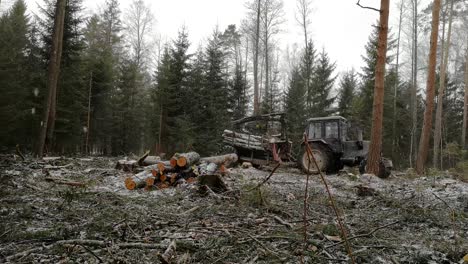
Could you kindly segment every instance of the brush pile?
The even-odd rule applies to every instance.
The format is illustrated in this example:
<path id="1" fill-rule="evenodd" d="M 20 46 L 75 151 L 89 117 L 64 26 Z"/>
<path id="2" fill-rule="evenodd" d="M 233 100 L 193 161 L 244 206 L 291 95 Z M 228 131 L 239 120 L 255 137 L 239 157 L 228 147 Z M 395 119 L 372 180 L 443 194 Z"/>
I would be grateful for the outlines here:
<path id="1" fill-rule="evenodd" d="M 195 152 L 188 152 L 186 153 L 177 153 L 172 156 L 170 160 L 164 161 L 157 157 L 146 154 L 138 160 L 120 160 L 117 162 L 116 169 L 120 169 L 126 171 L 137 172 L 136 174 L 125 179 L 125 186 L 128 190 L 132 190 L 144 188 L 145 190 L 158 189 L 162 189 L 188 183 L 193 183 L 197 181 L 197 177 L 204 175 L 223 175 L 227 173 L 227 168 L 232 166 L 237 162 L 238 158 L 236 154 L 228 154 L 219 156 L 207 157 L 201 158 L 199 154 Z"/>

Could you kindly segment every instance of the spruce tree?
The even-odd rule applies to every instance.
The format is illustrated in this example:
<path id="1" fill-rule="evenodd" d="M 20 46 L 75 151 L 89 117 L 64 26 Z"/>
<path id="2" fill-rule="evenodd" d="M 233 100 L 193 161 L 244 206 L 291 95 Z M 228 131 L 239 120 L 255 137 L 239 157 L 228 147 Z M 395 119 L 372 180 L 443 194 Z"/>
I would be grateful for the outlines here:
<path id="1" fill-rule="evenodd" d="M 31 96 L 34 93 L 30 82 L 33 75 L 38 69 L 32 69 L 28 64 L 29 61 L 28 56 L 30 45 L 30 41 L 28 38 L 30 28 L 29 23 L 29 19 L 26 15 L 26 7 L 23 0 L 17 0 L 10 9 L 0 17 L 0 103 L 0 122 L 2 129 L 0 129 L 0 145 L 7 147 L 11 147 L 17 144 L 30 144 L 32 143 L 28 140 L 31 126 L 29 126 L 32 116 L 33 102 Z"/>
<path id="2" fill-rule="evenodd" d="M 170 49 L 170 75 L 168 91 L 165 99 L 167 103 L 167 118 L 164 124 L 168 139 L 166 149 L 171 152 L 184 151 L 190 148 L 193 141 L 191 134 L 184 133 L 186 128 L 191 128 L 188 110 L 185 106 L 190 105 L 190 97 L 188 83 L 188 76 L 190 68 L 189 60 L 191 56 L 188 52 L 189 45 L 188 34 L 183 27 L 179 32 L 178 37 L 173 43 L 172 47 Z"/>
<path id="3" fill-rule="evenodd" d="M 304 132 L 304 122 L 306 118 L 306 91 L 303 78 L 302 79 L 301 73 L 298 67 L 293 68 L 289 82 L 288 88 L 285 95 L 285 105 L 284 107 L 287 121 L 288 133 L 293 142 L 293 146 L 300 146 L 300 142 L 302 141 L 302 136 Z M 299 151 L 296 148 L 295 151 Z"/>
<path id="4" fill-rule="evenodd" d="M 352 111 L 352 104 L 358 84 L 357 76 L 353 68 L 353 70 L 344 73 L 340 81 L 338 95 L 338 113 L 342 116 L 346 118 L 351 117 Z"/>
<path id="5" fill-rule="evenodd" d="M 310 97 L 312 103 L 310 109 L 310 117 L 315 117 L 326 116 L 330 115 L 334 111 L 330 108 L 334 102 L 335 98 L 331 95 L 331 91 L 333 87 L 336 76 L 333 76 L 336 65 L 335 63 L 331 63 L 329 58 L 325 50 L 322 50 L 317 60 L 311 84 L 312 89 L 313 93 Z"/>
<path id="6" fill-rule="evenodd" d="M 87 74 L 83 72 L 84 61 L 82 56 L 85 46 L 83 39 L 82 25 L 84 21 L 82 13 L 83 9 L 81 0 L 66 1 L 61 64 L 61 66 L 57 89 L 57 108 L 54 132 L 50 151 L 68 152 L 68 153 L 82 150 L 83 142 L 84 128 L 86 124 L 86 116 L 88 96 L 88 81 Z M 45 1 L 45 7 L 41 9 L 45 17 L 40 23 L 42 27 L 42 38 L 44 45 L 42 54 L 47 66 L 50 56 L 54 23 L 55 7 L 55 1 Z"/>
<path id="7" fill-rule="evenodd" d="M 301 58 L 300 72 L 301 76 L 304 81 L 306 92 L 306 109 L 309 117 L 313 115 L 312 111 L 313 103 L 313 98 L 315 94 L 314 87 L 312 84 L 312 80 L 315 69 L 316 51 L 312 40 L 309 40 L 307 47 L 304 51 L 304 53 Z"/>
<path id="8" fill-rule="evenodd" d="M 375 78 L 375 72 L 377 60 L 378 29 L 378 27 L 373 27 L 373 30 L 365 47 L 365 55 L 361 57 L 366 65 L 361 68 L 362 72 L 360 75 L 361 79 L 361 84 L 353 103 L 353 109 L 355 114 L 353 116 L 354 121 L 359 125 L 363 132 L 365 138 L 369 138 L 371 126 L 371 119 L 368 114 L 372 113 Z M 394 49 L 395 41 L 389 39 L 387 47 L 388 50 Z M 392 57 L 387 55 L 386 63 L 388 64 L 392 62 Z"/>
<path id="9" fill-rule="evenodd" d="M 223 49 L 223 43 L 220 37 L 222 35 L 216 30 L 215 30 L 206 47 L 204 56 L 205 60 L 204 66 L 205 70 L 205 84 L 202 92 L 206 97 L 203 101 L 202 110 L 203 108 L 203 121 L 196 125 L 201 127 L 205 136 L 205 144 L 204 153 L 214 154 L 219 150 L 222 145 L 222 133 L 225 127 L 228 125 L 231 118 L 230 113 L 231 106 L 229 97 L 230 94 L 229 87 L 226 82 L 225 65 L 225 53 Z"/>
<path id="10" fill-rule="evenodd" d="M 230 83 L 230 88 L 233 94 L 233 107 L 232 112 L 233 112 L 232 116 L 234 120 L 240 119 L 246 116 L 247 114 L 248 103 L 248 99 L 246 95 L 246 91 L 248 88 L 247 80 L 245 79 L 245 75 L 243 70 L 241 66 L 237 64 L 234 74 L 233 79 Z"/>

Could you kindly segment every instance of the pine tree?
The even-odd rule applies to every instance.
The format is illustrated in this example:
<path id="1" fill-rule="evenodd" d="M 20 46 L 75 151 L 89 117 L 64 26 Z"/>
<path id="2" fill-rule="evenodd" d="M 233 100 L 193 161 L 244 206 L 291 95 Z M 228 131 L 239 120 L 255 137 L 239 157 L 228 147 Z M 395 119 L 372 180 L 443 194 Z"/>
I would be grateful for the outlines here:
<path id="1" fill-rule="evenodd" d="M 338 98 L 338 111 L 340 115 L 346 118 L 351 117 L 352 111 L 352 104 L 357 89 L 358 83 L 357 76 L 353 68 L 353 70 L 346 72 L 342 77 L 340 81 L 339 87 Z"/>
<path id="2" fill-rule="evenodd" d="M 336 98 L 331 96 L 331 92 L 336 76 L 333 76 L 333 73 L 336 67 L 336 63 L 331 63 L 329 58 L 325 50 L 322 50 L 317 60 L 311 84 L 313 95 L 310 96 L 312 102 L 310 110 L 310 116 L 313 117 L 325 116 L 330 115 L 333 111 L 331 107 L 335 99 Z"/>

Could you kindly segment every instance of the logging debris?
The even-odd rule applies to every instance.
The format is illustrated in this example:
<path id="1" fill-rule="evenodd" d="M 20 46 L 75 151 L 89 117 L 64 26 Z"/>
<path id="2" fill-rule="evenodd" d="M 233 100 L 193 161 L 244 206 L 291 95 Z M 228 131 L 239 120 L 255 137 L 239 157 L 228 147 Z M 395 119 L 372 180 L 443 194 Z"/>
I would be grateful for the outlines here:
<path id="1" fill-rule="evenodd" d="M 305 176 L 296 169 L 280 167 L 270 179 L 258 188 L 254 188 L 269 176 L 270 172 L 252 168 L 232 167 L 222 179 L 228 190 L 219 194 L 209 187 L 207 195 L 200 193 L 198 184 L 183 184 L 175 188 L 160 189 L 149 192 L 143 190 L 129 191 L 123 183 L 126 178 L 144 171 L 146 166 L 138 166 L 134 172 L 113 169 L 118 159 L 100 157 L 62 158 L 50 161 L 38 160 L 26 155 L 25 162 L 11 155 L 0 157 L 0 263 L 161 263 L 160 257 L 167 251 L 165 262 L 174 263 L 300 263 L 302 254 L 304 263 L 349 263 L 324 189 L 318 177 L 310 177 L 307 248 L 303 247 L 303 202 Z M 468 251 L 468 224 L 468 185 L 447 173 L 436 174 L 435 186 L 429 177 L 412 178 L 404 174 L 384 180 L 364 175 L 358 178 L 327 175 L 327 180 L 348 228 L 350 241 L 357 263 L 461 263 Z M 377 190 L 378 196 L 358 196 L 355 185 L 362 185 Z M 48 177 L 65 181 L 86 183 L 85 187 L 77 187 L 46 181 Z M 55 170 L 45 170 L 44 166 L 57 166 Z"/>

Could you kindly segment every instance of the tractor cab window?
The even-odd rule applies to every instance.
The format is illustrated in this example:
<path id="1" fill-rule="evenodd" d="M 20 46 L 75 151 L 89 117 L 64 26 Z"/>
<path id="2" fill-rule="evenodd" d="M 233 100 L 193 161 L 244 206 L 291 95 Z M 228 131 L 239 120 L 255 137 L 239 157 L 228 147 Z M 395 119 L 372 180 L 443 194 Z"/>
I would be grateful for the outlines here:
<path id="1" fill-rule="evenodd" d="M 347 141 L 348 139 L 347 133 L 348 125 L 346 122 L 341 121 L 340 124 L 341 133 L 341 137 L 343 141 Z"/>
<path id="2" fill-rule="evenodd" d="M 339 138 L 338 123 L 339 122 L 327 122 L 325 125 L 325 138 Z"/>
<path id="3" fill-rule="evenodd" d="M 313 139 L 322 138 L 322 123 L 310 123 L 309 126 L 308 137 L 309 139 Z"/>

